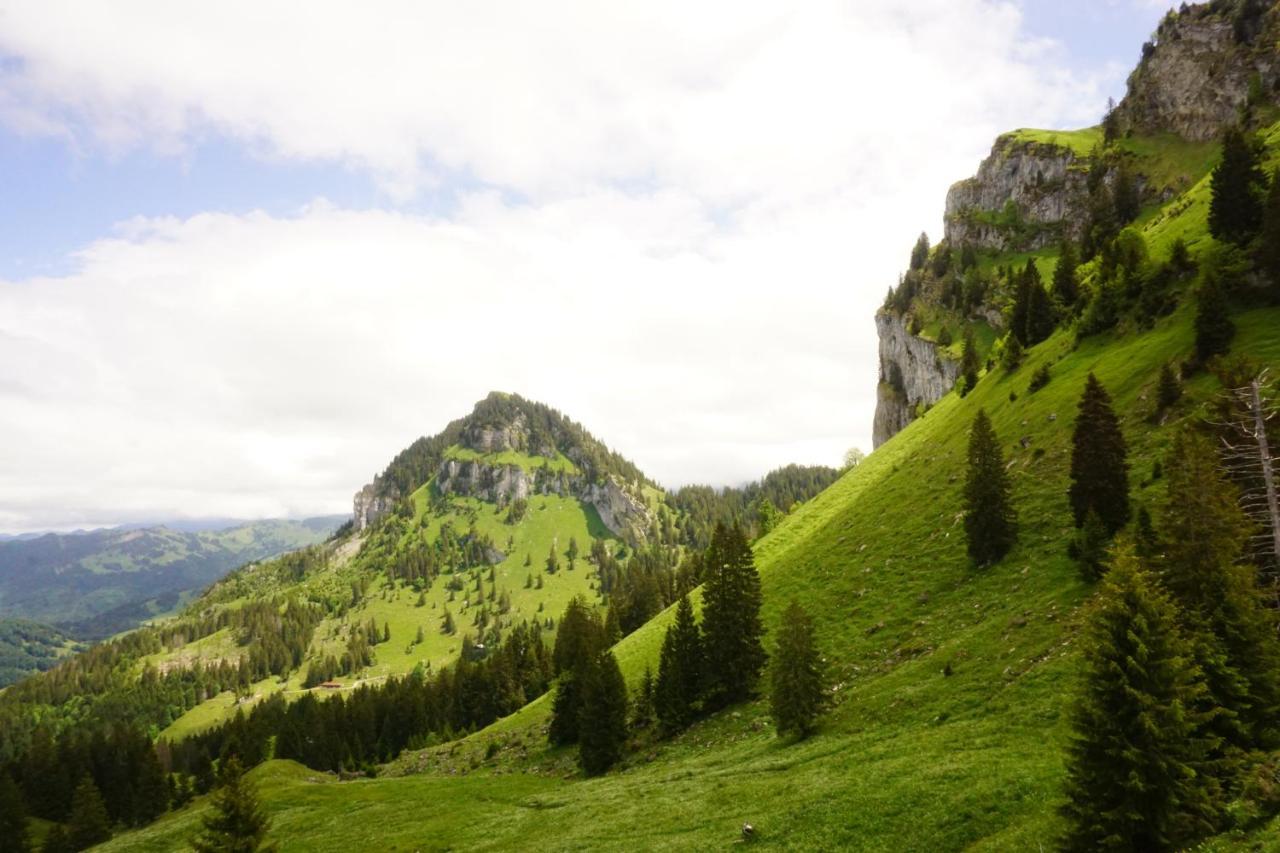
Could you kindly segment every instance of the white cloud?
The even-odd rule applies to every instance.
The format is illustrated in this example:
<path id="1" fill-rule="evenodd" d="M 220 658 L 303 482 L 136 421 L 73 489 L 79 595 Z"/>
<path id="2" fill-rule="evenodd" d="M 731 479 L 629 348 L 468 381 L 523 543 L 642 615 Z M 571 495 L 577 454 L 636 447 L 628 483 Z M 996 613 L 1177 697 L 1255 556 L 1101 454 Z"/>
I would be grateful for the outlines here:
<path id="1" fill-rule="evenodd" d="M 666 483 L 740 481 L 788 461 L 835 463 L 850 443 L 867 446 L 876 367 L 873 313 L 921 227 L 937 235 L 946 184 L 971 172 L 997 132 L 1012 126 L 1086 124 L 1097 114 L 1098 82 L 1068 75 L 1054 44 L 1025 38 L 1015 6 L 964 0 L 910 3 L 382 4 L 298 4 L 4 3 L 0 51 L 18 59 L 0 70 L 0 119 L 24 133 L 61 135 L 83 150 L 180 152 L 214 133 L 240 140 L 268 157 L 335 162 L 368 172 L 400 200 L 464 179 L 474 187 L 446 219 L 315 205 L 290 217 L 203 214 L 186 220 L 139 220 L 84 248 L 70 276 L 0 283 L 0 443 L 23 450 L 0 465 L 0 530 L 171 514 L 255 515 L 343 510 L 351 492 L 412 438 L 437 429 L 492 388 L 513 390 L 558 406 Z"/>

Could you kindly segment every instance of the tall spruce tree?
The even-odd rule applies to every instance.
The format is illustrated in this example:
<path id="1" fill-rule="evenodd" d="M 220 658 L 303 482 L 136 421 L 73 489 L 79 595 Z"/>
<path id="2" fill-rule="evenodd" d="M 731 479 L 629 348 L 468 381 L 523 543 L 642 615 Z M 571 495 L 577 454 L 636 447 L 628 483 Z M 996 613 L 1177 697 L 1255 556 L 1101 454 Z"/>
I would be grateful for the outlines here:
<path id="1" fill-rule="evenodd" d="M 667 629 L 661 650 L 659 668 L 655 689 L 656 714 L 661 728 L 665 734 L 673 734 L 688 726 L 695 718 L 704 683 L 705 662 L 702 633 L 694 617 L 691 601 L 686 593 L 678 602 L 675 623 Z"/>
<path id="2" fill-rule="evenodd" d="M 66 829 L 63 824 L 55 823 L 48 831 L 40 848 L 41 853 L 78 853 L 77 849 L 72 844 L 68 836 Z"/>
<path id="3" fill-rule="evenodd" d="M 1028 288 L 1027 325 L 1025 340 L 1028 345 L 1035 345 L 1047 339 L 1053 332 L 1056 325 L 1052 303 L 1047 292 L 1038 278 Z"/>
<path id="4" fill-rule="evenodd" d="M 561 745 L 578 742 L 586 677 L 596 657 L 605 646 L 604 629 L 600 621 L 581 597 L 575 596 L 567 606 L 560 622 L 552 655 L 553 670 L 558 676 L 552 707 L 552 717 L 549 725 L 548 736 L 551 743 Z"/>
<path id="5" fill-rule="evenodd" d="M 190 843 L 197 853 L 263 853 L 277 849 L 273 843 L 265 841 L 270 823 L 259 803 L 255 786 L 245 777 L 238 758 L 232 757 L 221 772 L 222 786 L 213 797 L 213 810 L 202 819 L 203 831 Z"/>
<path id="6" fill-rule="evenodd" d="M 1227 298 L 1219 277 L 1212 273 L 1206 273 L 1197 291 L 1196 312 L 1194 320 L 1196 360 L 1202 365 L 1207 363 L 1214 357 L 1228 352 L 1236 330 L 1229 316 Z"/>
<path id="7" fill-rule="evenodd" d="M 964 520 L 969 556 L 981 567 L 997 562 L 1006 554 L 1016 540 L 1016 514 L 1011 501 L 1011 487 L 1006 473 L 997 435 L 985 410 L 979 410 L 969 434 L 967 477 L 964 492 Z"/>
<path id="8" fill-rule="evenodd" d="M 1158 378 L 1156 395 L 1158 410 L 1163 412 L 1173 407 L 1182 396 L 1182 386 L 1170 364 L 1164 363 Z"/>
<path id="9" fill-rule="evenodd" d="M 1280 302 L 1280 168 L 1272 173 L 1269 183 L 1261 229 L 1257 258 L 1258 269 L 1267 277 L 1273 301 Z"/>
<path id="10" fill-rule="evenodd" d="M 1076 251 L 1073 243 L 1066 241 L 1062 245 L 1058 261 L 1053 273 L 1051 295 L 1064 315 L 1069 317 L 1075 312 L 1079 298 L 1079 285 L 1077 275 L 1077 260 Z"/>
<path id="11" fill-rule="evenodd" d="M 626 684 L 615 657 L 611 651 L 605 650 L 598 655 L 585 672 L 582 687 L 581 719 L 579 725 L 579 761 L 586 775 L 598 775 L 606 771 L 621 758 L 627 735 L 627 715 L 628 705 Z"/>
<path id="12" fill-rule="evenodd" d="M 1239 127 L 1231 127 L 1224 131 L 1221 160 L 1212 172 L 1209 214 L 1209 228 L 1214 238 L 1239 245 L 1247 244 L 1258 232 L 1263 220 L 1266 178 L 1261 168 L 1257 148 Z"/>
<path id="13" fill-rule="evenodd" d="M 107 840 L 111 837 L 111 822 L 102 797 L 92 778 L 86 774 L 81 780 L 74 792 L 67 827 L 68 839 L 75 850 L 83 850 Z"/>
<path id="14" fill-rule="evenodd" d="M 963 383 L 961 390 L 961 396 L 966 395 L 973 390 L 979 380 L 979 372 L 981 368 L 976 340 L 971 326 L 966 326 L 962 346 L 960 372 Z"/>
<path id="15" fill-rule="evenodd" d="M 656 695 L 656 682 L 651 667 L 646 666 L 645 672 L 632 705 L 632 725 L 638 729 L 643 729 L 648 727 L 654 722 L 656 711 L 655 699 Z"/>
<path id="16" fill-rule="evenodd" d="M 759 578 L 751 549 L 739 527 L 718 524 L 707 553 L 703 591 L 703 614 L 702 627 L 704 636 L 706 700 L 711 707 L 721 707 L 748 698 L 752 693 L 767 659 L 762 643 L 763 628 L 759 613 L 762 600 Z"/>
<path id="17" fill-rule="evenodd" d="M 27 808 L 21 791 L 9 773 L 0 771 L 0 853 L 28 853 L 31 849 L 29 836 L 28 815 Z"/>
<path id="18" fill-rule="evenodd" d="M 1014 288 L 1014 298 L 1010 309 L 1009 324 L 1010 331 L 1024 347 L 1031 343 L 1027 337 L 1032 285 L 1040 278 L 1033 262 L 1029 260 L 1027 266 L 1015 276 Z"/>
<path id="19" fill-rule="evenodd" d="M 1231 713 L 1219 722 L 1218 729 L 1240 750 L 1280 746 L 1280 658 L 1274 612 L 1265 606 L 1257 585 L 1255 567 L 1240 562 L 1252 528 L 1238 503 L 1238 493 L 1224 476 L 1210 439 L 1186 429 L 1176 435 L 1165 466 L 1169 500 L 1162 519 L 1162 578 L 1183 610 L 1187 627 L 1202 638 L 1202 664 L 1215 702 Z"/>
<path id="20" fill-rule="evenodd" d="M 825 672 L 822 658 L 817 648 L 812 620 L 794 599 L 783 613 L 772 664 L 770 702 L 771 713 L 778 736 L 794 735 L 803 738 L 812 733 L 827 701 Z"/>
<path id="21" fill-rule="evenodd" d="M 1090 373 L 1079 405 L 1073 436 L 1069 497 L 1077 527 L 1082 526 L 1089 512 L 1093 510 L 1112 536 L 1128 522 L 1130 515 L 1127 446 L 1109 396 L 1094 374 Z"/>
<path id="22" fill-rule="evenodd" d="M 1204 728 L 1205 683 L 1194 659 L 1192 644 L 1179 628 L 1177 608 L 1127 547 L 1119 551 L 1088 614 L 1084 681 L 1072 719 L 1074 735 L 1068 749 L 1067 802 L 1062 811 L 1069 825 L 1063 848 L 1074 851 L 1171 851 L 1213 830 L 1218 822 L 1221 791 L 1208 765 L 1216 743 Z"/>

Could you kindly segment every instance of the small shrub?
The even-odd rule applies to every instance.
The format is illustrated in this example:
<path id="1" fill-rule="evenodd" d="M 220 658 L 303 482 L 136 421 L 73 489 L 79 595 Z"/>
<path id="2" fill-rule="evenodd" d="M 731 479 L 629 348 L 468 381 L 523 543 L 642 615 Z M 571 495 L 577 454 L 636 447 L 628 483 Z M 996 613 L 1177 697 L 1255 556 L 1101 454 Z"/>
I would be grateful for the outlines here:
<path id="1" fill-rule="evenodd" d="M 1051 376 L 1048 364 L 1042 364 L 1033 374 L 1030 380 L 1028 388 L 1028 393 L 1034 393 L 1044 387 L 1049 383 Z"/>

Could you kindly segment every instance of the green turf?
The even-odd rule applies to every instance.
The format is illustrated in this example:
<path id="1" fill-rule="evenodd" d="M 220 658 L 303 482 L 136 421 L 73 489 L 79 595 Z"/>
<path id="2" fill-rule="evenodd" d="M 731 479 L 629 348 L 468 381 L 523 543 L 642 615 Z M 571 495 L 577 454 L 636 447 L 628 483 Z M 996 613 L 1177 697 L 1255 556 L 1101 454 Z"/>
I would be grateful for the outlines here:
<path id="1" fill-rule="evenodd" d="M 1093 369 L 1112 392 L 1132 447 L 1134 495 L 1141 502 L 1157 505 L 1163 483 L 1144 483 L 1173 430 L 1147 422 L 1159 365 L 1186 354 L 1191 344 L 1190 311 L 1183 309 L 1146 334 L 1088 339 L 1077 348 L 1066 332 L 1031 350 L 1026 364 L 1011 375 L 998 368 L 965 400 L 951 394 L 828 490 L 800 508 L 757 546 L 769 627 L 792 597 L 812 612 L 836 682 L 838 703 L 816 737 L 797 745 L 772 736 L 762 702 L 747 704 L 698 725 L 680 737 L 630 754 L 623 768 L 595 781 L 576 778 L 571 753 L 544 747 L 545 698 L 464 741 L 402 756 L 379 780 L 344 783 L 280 762 L 262 769 L 264 792 L 285 850 L 340 850 L 361 839 L 372 825 L 385 849 L 710 849 L 733 843 L 743 820 L 758 826 L 760 846 L 779 849 L 988 850 L 1035 849 L 1057 833 L 1067 701 L 1074 684 L 1078 606 L 1090 592 L 1062 547 L 1071 527 L 1065 497 L 1069 426 L 1085 375 Z M 975 572 L 965 558 L 959 515 L 959 481 L 968 425 L 979 406 L 990 410 L 1011 468 L 1022 525 L 1018 547 L 995 568 Z M 1237 348 L 1280 364 L 1276 309 L 1240 315 Z M 631 683 L 655 660 L 668 612 L 623 641 L 616 652 Z M 114 849 L 171 850 L 194 830 L 191 809 L 120 840 Z M 1189 416 L 1212 391 L 1212 379 L 1191 381 L 1179 417 Z M 1026 380 L 1041 363 L 1053 365 L 1050 385 L 1027 395 Z M 501 745 L 496 755 L 484 758 L 491 740 Z"/>
<path id="2" fill-rule="evenodd" d="M 480 460 L 491 466 L 514 465 L 528 471 L 544 468 L 554 473 L 578 474 L 578 468 L 571 460 L 559 453 L 553 458 L 526 454 L 515 450 L 507 450 L 494 453 L 481 453 L 470 448 L 454 445 L 445 451 L 445 458 L 465 461 Z"/>
<path id="3" fill-rule="evenodd" d="M 745 820 L 758 828 L 757 847 L 802 850 L 1035 850 L 1055 847 L 1070 699 L 1077 685 L 1080 606 L 1092 591 L 1065 552 L 1073 528 L 1066 499 L 1070 428 L 1086 375 L 1095 371 L 1113 396 L 1131 451 L 1133 499 L 1158 511 L 1164 486 L 1151 475 L 1179 421 L 1199 415 L 1217 388 L 1205 373 L 1192 379 L 1171 419 L 1158 426 L 1151 417 L 1160 366 L 1186 358 L 1192 346 L 1192 310 L 1186 305 L 1148 331 L 1113 333 L 1077 341 L 1065 330 L 1032 349 L 1017 372 L 994 368 L 965 399 L 951 393 L 755 545 L 768 629 L 793 598 L 811 612 L 835 685 L 835 706 L 812 739 L 796 744 L 774 738 L 762 700 L 733 708 L 666 742 L 640 741 L 619 768 L 601 779 L 585 780 L 576 772 L 572 751 L 546 747 L 547 696 L 462 741 L 403 755 L 379 779 L 345 783 L 280 761 L 255 770 L 284 850 L 342 850 L 373 837 L 388 850 L 469 849 L 705 850 L 733 845 Z M 1003 562 L 975 571 L 965 556 L 960 500 L 968 429 L 979 407 L 990 412 L 1006 456 L 1020 518 L 1019 542 Z M 1156 256 L 1180 236 L 1203 247 L 1207 184 L 1199 180 L 1184 196 L 1138 224 Z M 1235 348 L 1280 368 L 1280 309 L 1259 309 L 1238 315 Z M 115 841 L 107 850 L 181 850 L 203 803 Z M 631 686 L 655 663 L 670 609 L 621 642 L 615 651 Z M 1275 849 L 1275 824 L 1207 843 L 1214 850 Z M 1191 150 L 1169 146 L 1167 174 L 1194 160 Z M 1042 364 L 1050 366 L 1050 384 L 1029 394 L 1028 379 Z M 1084 146 L 1092 129 L 1063 143 Z M 388 616 L 401 604 L 386 600 Z"/>

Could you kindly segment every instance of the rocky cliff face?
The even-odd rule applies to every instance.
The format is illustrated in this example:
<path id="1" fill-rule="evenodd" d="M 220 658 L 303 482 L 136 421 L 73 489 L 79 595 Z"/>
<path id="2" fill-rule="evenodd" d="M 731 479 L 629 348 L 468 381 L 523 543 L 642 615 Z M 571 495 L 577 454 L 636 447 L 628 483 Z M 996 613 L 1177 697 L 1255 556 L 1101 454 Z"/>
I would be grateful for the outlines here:
<path id="1" fill-rule="evenodd" d="M 626 488 L 614 477 L 610 477 L 603 483 L 588 485 L 580 496 L 583 501 L 594 507 L 605 526 L 616 534 L 633 541 L 642 542 L 646 540 L 653 518 L 646 504 Z"/>
<path id="2" fill-rule="evenodd" d="M 1251 84 L 1257 101 L 1274 104 L 1280 75 L 1280 56 L 1276 52 L 1277 18 L 1275 10 L 1254 14 L 1214 8 L 1225 4 L 1204 4 L 1169 13 L 1158 28 L 1154 40 L 1144 47 L 1144 57 L 1129 79 L 1127 95 L 1118 108 L 1122 129 L 1148 133 L 1169 131 L 1196 142 L 1217 139 L 1224 127 L 1237 121 L 1242 107 L 1249 101 Z"/>
<path id="3" fill-rule="evenodd" d="M 479 460 L 463 460 L 449 459 L 442 463 L 436 477 L 436 487 L 445 494 L 473 497 L 501 505 L 537 494 L 553 494 L 575 497 L 595 509 L 604 525 L 614 533 L 631 541 L 645 541 L 653 518 L 646 504 L 615 477 L 610 476 L 603 483 L 590 483 L 580 475 L 551 474 L 540 471 L 530 472 L 516 465 L 492 465 Z"/>
<path id="4" fill-rule="evenodd" d="M 1086 185 L 1087 163 L 1076 156 L 1070 148 L 1044 143 L 1021 141 L 1007 135 L 998 139 L 989 156 L 981 164 L 976 176 L 954 184 L 946 195 L 945 236 L 950 245 L 997 250 L 1034 250 L 1059 242 L 1064 236 L 1078 240 L 1085 224 L 1088 201 Z"/>
<path id="5" fill-rule="evenodd" d="M 476 460 L 462 461 L 449 458 L 442 463 L 436 477 L 437 488 L 443 493 L 472 497 L 503 505 L 515 500 L 526 499 L 534 492 L 534 477 L 517 465 L 488 465 Z"/>
<path id="6" fill-rule="evenodd" d="M 1280 102 L 1280 5 L 1273 3 L 1235 3 L 1222 1 L 1183 7 L 1167 15 L 1128 82 L 1128 93 L 1115 112 L 1121 133 L 1173 133 L 1195 142 L 1216 139 L 1227 125 L 1237 122 L 1248 107 Z M 1143 176 L 1133 155 L 1112 151 L 1095 164 L 1066 145 L 1055 144 L 1051 135 L 1014 132 L 1000 137 L 973 177 L 952 185 L 946 199 L 945 240 L 952 249 L 970 247 L 1001 252 L 1032 251 L 1056 244 L 1064 238 L 1079 240 L 1089 220 L 1089 168 L 1105 169 L 1100 183 L 1113 191 L 1122 161 L 1131 173 L 1135 188 L 1144 202 L 1180 189 L 1177 176 L 1162 178 L 1171 185 L 1161 186 Z M 909 335 L 906 316 L 883 312 L 876 318 L 880 341 L 880 375 L 872 442 L 878 446 L 910 422 L 919 404 L 931 404 L 948 392 L 957 378 L 958 364 L 940 356 L 933 344 Z M 989 306 L 979 306 L 973 314 L 998 327 L 1000 313 Z"/>
<path id="7" fill-rule="evenodd" d="M 942 354 L 938 345 L 909 334 L 905 317 L 882 312 L 876 318 L 879 346 L 880 369 L 877 405 L 873 426 L 873 446 L 878 447 L 914 419 L 917 406 L 933 404 L 951 390 L 959 376 L 959 363 Z"/>
<path id="8" fill-rule="evenodd" d="M 355 495 L 353 501 L 353 523 L 357 532 L 364 530 L 388 513 L 399 499 L 400 495 L 394 486 L 384 490 L 376 479 L 375 482 L 365 485 Z"/>

